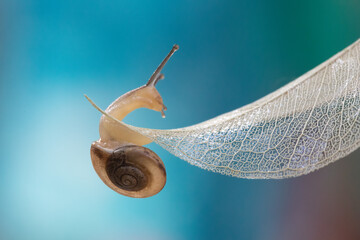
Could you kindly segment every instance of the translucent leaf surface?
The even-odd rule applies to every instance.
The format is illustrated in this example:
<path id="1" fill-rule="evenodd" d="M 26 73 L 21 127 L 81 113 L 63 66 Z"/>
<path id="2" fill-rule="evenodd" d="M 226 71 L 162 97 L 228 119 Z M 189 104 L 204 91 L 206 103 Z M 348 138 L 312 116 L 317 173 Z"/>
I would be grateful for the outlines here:
<path id="1" fill-rule="evenodd" d="M 237 177 L 252 178 L 282 178 L 302 175 L 320 168 L 345 156 L 359 147 L 360 143 L 360 39 L 353 44 L 324 63 L 285 86 L 263 98 L 251 104 L 202 123 L 189 127 L 171 130 L 161 130 L 147 129 L 128 126 L 134 130 L 152 139 L 158 144 L 176 156 L 204 169 Z"/>

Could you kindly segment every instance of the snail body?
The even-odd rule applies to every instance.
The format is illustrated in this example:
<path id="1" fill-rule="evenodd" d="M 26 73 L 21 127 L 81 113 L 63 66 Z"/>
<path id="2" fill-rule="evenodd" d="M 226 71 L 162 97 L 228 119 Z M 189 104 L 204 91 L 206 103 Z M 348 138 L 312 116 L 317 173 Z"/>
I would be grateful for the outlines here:
<path id="1" fill-rule="evenodd" d="M 104 183 L 116 192 L 129 197 L 142 198 L 153 196 L 162 190 L 166 182 L 166 170 L 163 162 L 156 153 L 149 149 L 141 146 L 152 142 L 152 140 L 126 127 L 119 123 L 127 114 L 138 108 L 147 108 L 152 110 L 161 112 L 163 117 L 166 108 L 160 95 L 155 87 L 156 83 L 165 76 L 160 72 L 173 53 L 179 48 L 175 44 L 171 51 L 155 71 L 146 85 L 126 93 L 117 99 L 105 110 L 105 115 L 101 116 L 99 127 L 100 139 L 92 143 L 90 152 L 93 165 L 95 170 Z"/>

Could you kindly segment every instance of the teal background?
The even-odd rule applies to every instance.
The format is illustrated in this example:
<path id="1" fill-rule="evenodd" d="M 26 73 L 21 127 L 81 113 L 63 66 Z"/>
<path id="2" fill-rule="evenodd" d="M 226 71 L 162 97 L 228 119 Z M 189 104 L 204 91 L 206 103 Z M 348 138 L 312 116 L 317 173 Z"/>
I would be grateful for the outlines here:
<path id="1" fill-rule="evenodd" d="M 131 113 L 124 121 L 137 126 L 156 128 L 176 128 L 198 123 L 249 103 L 279 88 L 327 59 L 360 37 L 360 2 L 356 0 L 298 1 L 261 0 L 233 1 L 200 0 L 196 1 L 125 1 L 77 0 L 39 1 L 1 0 L 0 5 L 0 110 L 1 155 L 0 168 L 0 239 L 273 239 L 360 239 L 360 172 L 359 151 L 312 174 L 288 180 L 251 180 L 231 178 L 199 169 L 171 155 L 154 144 L 149 145 L 165 162 L 168 179 L 164 190 L 157 195 L 147 199 L 132 199 L 117 194 L 105 186 L 97 176 L 91 164 L 89 150 L 91 142 L 98 139 L 98 124 L 100 115 L 83 97 L 84 92 L 104 109 L 120 95 L 145 83 L 175 42 L 181 46 L 163 71 L 166 78 L 157 85 L 168 108 L 167 118 L 162 119 L 159 113 L 144 109 Z"/>

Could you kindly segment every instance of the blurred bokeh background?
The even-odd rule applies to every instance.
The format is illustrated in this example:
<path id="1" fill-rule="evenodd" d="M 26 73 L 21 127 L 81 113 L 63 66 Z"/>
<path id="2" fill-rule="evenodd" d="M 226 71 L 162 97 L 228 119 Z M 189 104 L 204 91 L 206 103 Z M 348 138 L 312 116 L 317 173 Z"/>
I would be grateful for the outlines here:
<path id="1" fill-rule="evenodd" d="M 360 151 L 307 176 L 284 180 L 250 180 L 231 178 L 199 169 L 171 155 L 154 144 L 149 145 L 164 161 L 167 169 L 168 181 L 163 191 L 149 199 L 132 199 L 117 194 L 104 185 L 94 171 L 90 160 L 89 149 L 91 142 L 98 139 L 98 125 L 100 114 L 82 97 L 85 92 L 103 109 L 120 95 L 145 83 L 175 42 L 181 47 L 164 69 L 165 78 L 157 86 L 168 108 L 167 118 L 162 119 L 160 113 L 142 109 L 130 114 L 124 121 L 137 126 L 156 128 L 176 128 L 198 123 L 249 103 L 279 88 L 327 59 L 360 37 L 360 2 L 356 0 L 297 1 L 261 0 L 231 1 L 209 0 L 162 1 L 42 0 L 0 0 L 0 131 L 1 135 L 0 188 L 0 239 L 276 239 L 360 239 Z"/>

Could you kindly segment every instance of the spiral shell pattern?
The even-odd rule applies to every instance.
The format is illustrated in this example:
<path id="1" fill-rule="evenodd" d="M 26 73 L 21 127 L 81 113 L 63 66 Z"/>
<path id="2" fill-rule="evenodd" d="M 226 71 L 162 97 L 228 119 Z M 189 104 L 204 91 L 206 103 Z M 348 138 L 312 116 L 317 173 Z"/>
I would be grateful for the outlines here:
<path id="1" fill-rule="evenodd" d="M 145 173 L 146 169 L 142 168 L 140 166 L 136 165 L 129 160 L 126 153 L 124 149 L 120 147 L 114 151 L 112 155 L 109 159 L 106 165 L 106 171 L 109 178 L 113 184 L 122 189 L 128 191 L 137 191 L 141 190 L 147 186 L 148 180 L 147 174 Z"/>

